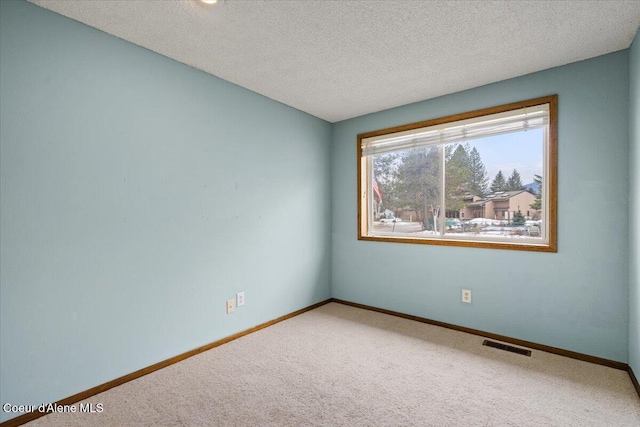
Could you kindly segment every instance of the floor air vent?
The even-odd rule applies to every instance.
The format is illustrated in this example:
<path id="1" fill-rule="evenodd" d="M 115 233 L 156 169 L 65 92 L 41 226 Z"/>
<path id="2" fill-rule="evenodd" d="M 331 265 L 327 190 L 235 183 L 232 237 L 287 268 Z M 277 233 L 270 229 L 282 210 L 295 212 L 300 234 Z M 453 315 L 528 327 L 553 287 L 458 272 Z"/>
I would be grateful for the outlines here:
<path id="1" fill-rule="evenodd" d="M 526 349 L 516 347 L 488 340 L 484 340 L 483 345 L 503 350 L 515 353 L 526 356 L 531 356 L 531 351 Z"/>

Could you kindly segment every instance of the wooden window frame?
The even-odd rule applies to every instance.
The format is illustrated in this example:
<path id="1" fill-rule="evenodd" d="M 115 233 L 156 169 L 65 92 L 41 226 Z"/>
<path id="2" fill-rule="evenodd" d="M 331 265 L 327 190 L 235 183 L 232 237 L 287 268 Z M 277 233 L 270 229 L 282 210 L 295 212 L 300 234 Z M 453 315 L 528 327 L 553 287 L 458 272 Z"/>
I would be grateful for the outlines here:
<path id="1" fill-rule="evenodd" d="M 359 134 L 357 138 L 357 177 L 358 219 L 358 240 L 402 243 L 466 247 L 543 252 L 557 252 L 557 156 L 558 96 L 553 94 L 548 96 L 467 112 L 385 129 Z M 369 235 L 368 212 L 369 198 L 374 196 L 367 191 L 366 183 L 369 178 L 366 162 L 368 157 L 362 155 L 362 143 L 364 139 L 459 121 L 536 106 L 544 104 L 549 104 L 548 142 L 545 163 L 546 168 L 547 196 L 545 200 L 547 207 L 546 225 L 548 232 L 547 241 L 538 244 L 528 241 L 524 243 L 499 241 L 494 241 L 449 238 L 445 239 L 436 237 L 420 238 L 373 235 Z"/>

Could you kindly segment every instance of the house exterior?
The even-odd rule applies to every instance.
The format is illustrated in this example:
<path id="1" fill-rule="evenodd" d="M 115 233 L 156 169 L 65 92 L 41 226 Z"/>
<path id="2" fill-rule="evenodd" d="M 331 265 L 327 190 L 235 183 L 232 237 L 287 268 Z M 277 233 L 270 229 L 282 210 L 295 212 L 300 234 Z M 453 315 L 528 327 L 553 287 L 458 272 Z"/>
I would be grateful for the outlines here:
<path id="1" fill-rule="evenodd" d="M 483 198 L 471 195 L 465 196 L 464 200 L 466 203 L 464 208 L 459 211 L 460 219 L 484 218 L 502 220 L 511 220 L 516 212 L 520 211 L 526 218 L 535 219 L 540 217 L 539 211 L 532 209 L 531 205 L 535 202 L 536 196 L 524 190 L 518 190 L 516 191 L 504 191 L 492 193 Z"/>

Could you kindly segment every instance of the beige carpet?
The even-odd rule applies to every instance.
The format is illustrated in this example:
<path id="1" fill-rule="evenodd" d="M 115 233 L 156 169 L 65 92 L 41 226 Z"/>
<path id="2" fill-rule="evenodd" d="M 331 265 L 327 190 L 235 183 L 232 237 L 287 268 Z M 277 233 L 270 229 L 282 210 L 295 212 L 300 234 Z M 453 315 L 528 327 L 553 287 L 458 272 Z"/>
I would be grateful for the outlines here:
<path id="1" fill-rule="evenodd" d="M 626 372 L 534 350 L 531 358 L 483 346 L 481 337 L 338 304 L 331 303 L 95 396 L 87 401 L 105 405 L 101 414 L 50 414 L 29 424 L 33 426 L 198 426 L 509 426 L 640 426 L 640 401 Z"/>

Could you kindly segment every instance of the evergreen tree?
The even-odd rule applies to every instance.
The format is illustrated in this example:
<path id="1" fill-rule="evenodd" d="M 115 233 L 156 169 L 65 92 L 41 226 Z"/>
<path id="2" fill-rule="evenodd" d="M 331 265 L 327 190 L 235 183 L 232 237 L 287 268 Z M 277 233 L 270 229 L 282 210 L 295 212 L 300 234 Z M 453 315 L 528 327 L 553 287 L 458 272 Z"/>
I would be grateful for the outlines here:
<path id="1" fill-rule="evenodd" d="M 513 224 L 516 225 L 523 225 L 525 222 L 525 218 L 521 211 L 519 209 L 515 214 L 514 212 L 513 220 Z"/>
<path id="2" fill-rule="evenodd" d="M 534 203 L 530 205 L 531 208 L 537 211 L 542 209 L 542 204 L 541 206 L 542 198 L 542 176 L 535 174 L 534 175 L 534 182 L 538 185 L 538 190 L 536 194 L 535 192 L 536 198 L 534 202 Z"/>
<path id="3" fill-rule="evenodd" d="M 462 196 L 468 192 L 471 178 L 470 169 L 470 160 L 467 148 L 460 143 L 447 158 L 445 165 L 445 187 L 446 209 L 450 211 L 458 211 L 464 207 Z M 450 153 L 453 148 L 453 144 L 446 147 Z"/>
<path id="4" fill-rule="evenodd" d="M 507 185 L 507 183 L 503 174 L 501 170 L 496 174 L 496 176 L 492 182 L 490 188 L 492 193 L 493 192 L 502 191 L 506 191 Z"/>
<path id="5" fill-rule="evenodd" d="M 520 175 L 517 171 L 518 170 L 514 169 L 506 184 L 506 191 L 511 191 L 522 190 L 524 189 L 524 185 L 522 183 Z"/>
<path id="6" fill-rule="evenodd" d="M 474 146 L 469 155 L 469 172 L 470 170 L 469 192 L 473 195 L 483 197 L 488 191 L 488 177 L 485 166 L 482 161 L 478 151 Z"/>

